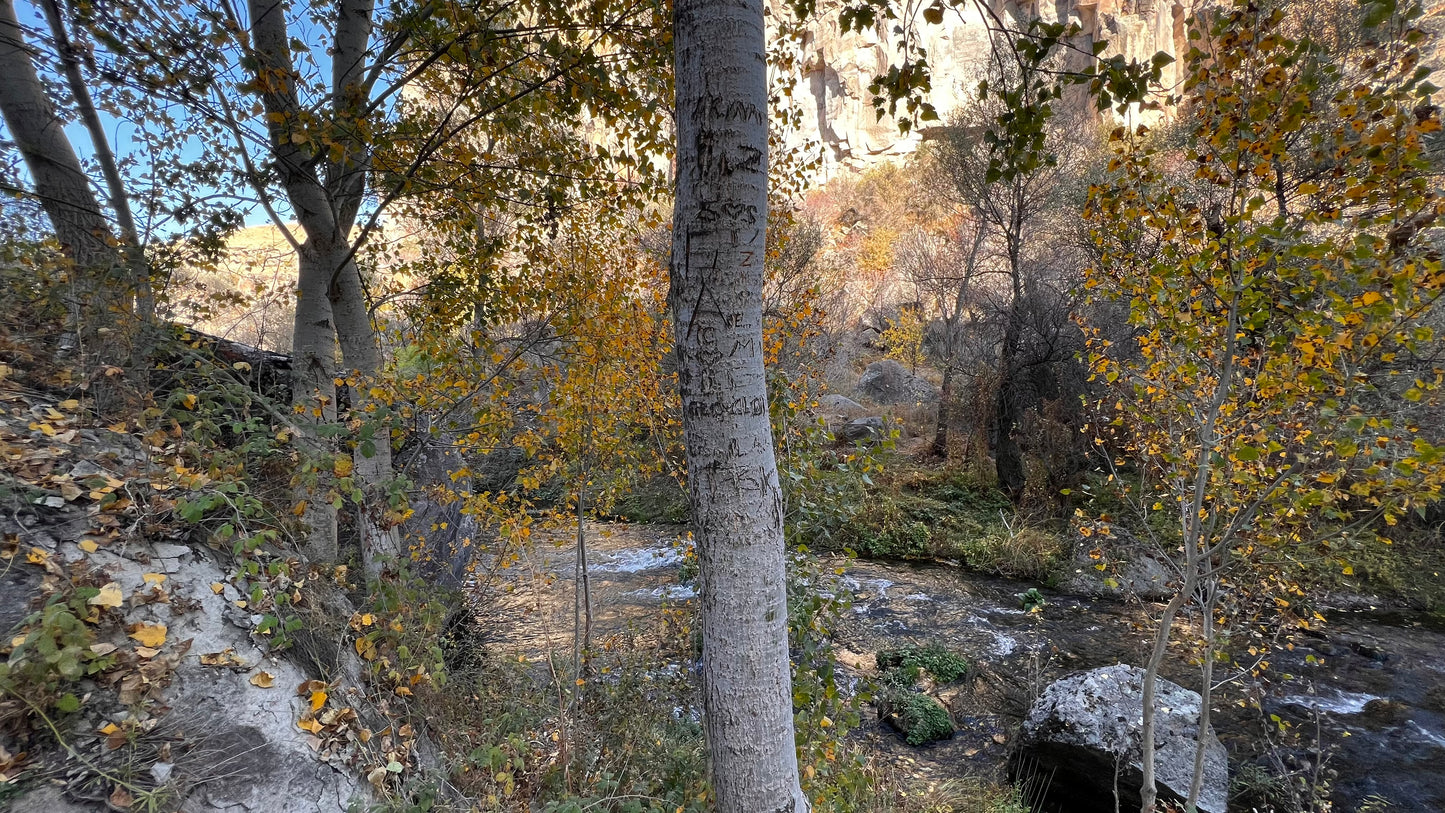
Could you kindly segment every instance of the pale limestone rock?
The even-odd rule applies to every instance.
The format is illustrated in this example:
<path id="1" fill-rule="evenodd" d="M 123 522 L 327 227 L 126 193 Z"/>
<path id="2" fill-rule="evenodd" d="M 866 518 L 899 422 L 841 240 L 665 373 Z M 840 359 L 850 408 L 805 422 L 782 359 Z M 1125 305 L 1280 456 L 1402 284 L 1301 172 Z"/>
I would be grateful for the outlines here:
<path id="1" fill-rule="evenodd" d="M 892 118 L 878 119 L 868 87 L 872 80 L 902 60 L 890 22 L 882 20 L 874 30 L 843 34 L 834 11 L 822 10 L 806 23 L 807 32 L 799 47 L 793 101 L 800 118 L 789 139 L 791 146 L 810 145 L 822 158 L 819 180 L 906 158 L 930 135 L 928 129 L 903 136 Z M 1073 44 L 1086 53 L 1099 38 L 1111 43 L 1105 55 L 1121 54 L 1144 62 L 1161 50 L 1178 59 L 1187 48 L 1184 26 L 1195 0 L 1181 4 L 1157 0 L 1063 0 L 1055 4 L 995 2 L 993 8 L 1000 18 L 1021 28 L 1034 15 L 1046 21 L 1076 22 L 1083 31 Z M 926 50 L 933 76 L 929 99 L 945 122 L 975 92 L 988 51 L 988 36 L 982 13 L 971 2 L 949 10 L 939 25 L 918 21 L 919 44 Z M 769 11 L 774 24 L 792 19 L 786 3 L 771 0 Z M 1178 62 L 1163 70 L 1166 88 L 1178 81 Z"/>

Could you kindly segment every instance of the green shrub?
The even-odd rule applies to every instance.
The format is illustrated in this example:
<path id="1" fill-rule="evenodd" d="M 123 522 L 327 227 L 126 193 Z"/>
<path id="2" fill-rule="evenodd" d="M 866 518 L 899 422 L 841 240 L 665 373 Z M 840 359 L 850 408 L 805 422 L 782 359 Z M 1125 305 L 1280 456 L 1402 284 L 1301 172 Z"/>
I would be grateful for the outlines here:
<path id="1" fill-rule="evenodd" d="M 928 694 L 895 687 L 883 693 L 880 704 L 880 717 L 902 734 L 908 744 L 916 746 L 950 738 L 955 730 L 949 713 L 938 701 Z"/>
<path id="2" fill-rule="evenodd" d="M 950 550 L 970 569 L 1011 578 L 1047 582 L 1055 576 L 1065 559 L 1065 544 L 1057 534 L 1041 529 L 1029 527 L 1017 528 L 999 527 L 982 534 L 957 540 Z"/>
<path id="3" fill-rule="evenodd" d="M 1019 524 L 1010 501 L 997 489 L 981 486 L 959 470 L 905 469 L 891 474 L 887 482 L 869 490 L 860 509 L 844 524 L 838 536 L 843 546 L 867 558 L 912 560 L 921 559 L 956 559 L 972 570 L 1008 577 L 1046 582 L 1053 578 L 1066 558 L 1063 538 L 1044 528 Z"/>
<path id="4" fill-rule="evenodd" d="M 966 659 L 935 643 L 924 646 L 913 646 L 878 651 L 875 656 L 878 667 L 891 682 L 907 686 L 916 683 L 922 673 L 927 672 L 938 684 L 948 684 L 960 679 L 969 671 Z"/>
<path id="5" fill-rule="evenodd" d="M 690 520 L 690 506 L 688 492 L 674 479 L 667 476 L 657 476 L 644 481 L 618 499 L 613 511 L 617 516 L 631 522 L 673 524 L 687 524 Z"/>

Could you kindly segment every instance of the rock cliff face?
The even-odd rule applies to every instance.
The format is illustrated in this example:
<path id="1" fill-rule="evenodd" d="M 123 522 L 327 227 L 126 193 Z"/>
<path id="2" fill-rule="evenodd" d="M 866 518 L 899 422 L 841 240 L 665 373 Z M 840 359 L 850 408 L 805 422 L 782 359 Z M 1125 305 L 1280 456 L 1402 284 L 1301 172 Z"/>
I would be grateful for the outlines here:
<path id="1" fill-rule="evenodd" d="M 821 153 L 822 179 L 908 156 L 929 136 L 929 129 L 903 137 L 892 117 L 877 118 L 868 87 L 875 77 L 901 61 L 893 21 L 881 21 L 871 30 L 860 33 L 842 33 L 835 9 L 829 14 L 821 2 L 819 12 L 807 24 L 797 61 L 797 80 L 792 97 L 800 115 L 797 129 L 791 134 L 792 144 L 813 144 Z M 1032 18 L 1077 23 L 1083 32 L 1072 42 L 1085 53 L 1099 39 L 1110 42 L 1106 55 L 1120 54 L 1143 61 L 1161 50 L 1177 58 L 1186 47 L 1185 25 L 1196 0 L 1058 0 L 1054 2 L 987 0 L 998 18 L 1020 29 Z M 980 79 L 989 47 L 989 34 L 982 11 L 970 2 L 947 11 L 941 24 L 931 25 L 919 19 L 915 27 L 918 45 L 926 50 L 933 76 L 930 100 L 945 121 L 972 95 Z M 775 21 L 792 20 L 785 3 L 773 0 L 769 11 Z M 1165 67 L 1165 85 L 1174 83 L 1177 64 Z"/>

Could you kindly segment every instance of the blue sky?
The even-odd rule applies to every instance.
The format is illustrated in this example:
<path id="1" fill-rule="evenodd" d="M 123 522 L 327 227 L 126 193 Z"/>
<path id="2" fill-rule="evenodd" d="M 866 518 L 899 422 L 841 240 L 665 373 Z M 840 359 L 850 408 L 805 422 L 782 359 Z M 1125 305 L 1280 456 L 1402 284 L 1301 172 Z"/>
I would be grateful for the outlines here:
<path id="1" fill-rule="evenodd" d="M 134 122 L 117 118 L 101 110 L 99 114 L 112 150 L 122 164 L 130 157 L 144 164 L 148 156 L 139 138 L 140 132 Z M 30 46 L 45 52 L 50 52 L 49 29 L 38 6 L 29 0 L 20 0 L 16 5 L 16 12 Z M 72 121 L 64 127 L 73 147 L 82 160 L 92 167 L 95 151 L 89 131 L 78 121 Z M 244 212 L 244 225 L 252 226 L 270 223 L 270 218 L 258 203 L 238 201 L 234 204 Z M 171 144 L 178 150 L 178 157 L 184 161 L 195 161 L 204 157 L 204 146 L 197 141 L 189 140 Z M 324 48 L 318 41 L 312 51 L 314 67 L 323 71 L 329 70 L 329 59 Z M 56 99 L 65 107 L 70 107 L 70 98 L 58 76 L 50 76 L 52 90 L 65 94 Z M 314 41 L 326 33 L 310 25 L 296 25 L 296 33 Z M 109 200 L 101 184 L 98 171 L 92 171 L 92 182 L 101 201 Z M 205 196 L 231 194 L 231 190 L 202 186 L 196 192 Z M 287 217 L 286 202 L 283 197 L 272 200 L 282 217 Z M 8 135 L 0 121 L 0 135 Z M 7 153 L 13 158 L 13 148 L 5 148 Z"/>

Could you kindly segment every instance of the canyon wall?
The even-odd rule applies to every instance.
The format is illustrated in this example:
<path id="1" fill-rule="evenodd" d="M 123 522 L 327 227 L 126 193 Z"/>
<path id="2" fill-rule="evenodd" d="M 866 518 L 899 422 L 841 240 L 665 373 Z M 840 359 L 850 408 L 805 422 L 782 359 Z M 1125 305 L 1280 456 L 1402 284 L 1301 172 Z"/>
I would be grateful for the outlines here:
<path id="1" fill-rule="evenodd" d="M 882 21 L 864 33 L 841 32 L 835 8 L 819 2 L 819 11 L 807 23 L 797 54 L 792 97 L 799 121 L 789 134 L 789 143 L 810 149 L 821 158 L 820 180 L 900 159 L 914 152 L 930 134 L 928 126 L 904 137 L 892 117 L 878 119 L 868 87 L 874 78 L 902 61 L 893 27 L 898 21 Z M 1184 23 L 1192 12 L 1193 0 L 1066 0 L 1021 3 L 986 0 L 996 17 L 1014 28 L 1024 28 L 1030 18 L 1077 23 L 1082 33 L 1070 43 L 1086 53 L 1100 39 L 1110 43 L 1105 55 L 1121 54 L 1144 62 L 1160 50 L 1178 58 L 1186 48 Z M 975 93 L 989 50 L 989 30 L 983 10 L 970 1 L 947 11 L 941 24 L 928 24 L 919 17 L 914 27 L 917 44 L 925 49 L 933 75 L 929 98 L 944 122 Z M 786 3 L 772 0 L 769 11 L 776 23 L 793 19 Z M 1165 68 L 1164 85 L 1176 82 L 1177 63 Z M 1075 68 L 1086 58 L 1078 54 Z"/>

